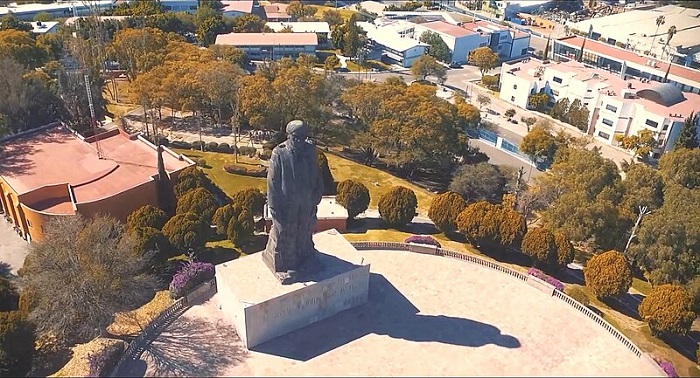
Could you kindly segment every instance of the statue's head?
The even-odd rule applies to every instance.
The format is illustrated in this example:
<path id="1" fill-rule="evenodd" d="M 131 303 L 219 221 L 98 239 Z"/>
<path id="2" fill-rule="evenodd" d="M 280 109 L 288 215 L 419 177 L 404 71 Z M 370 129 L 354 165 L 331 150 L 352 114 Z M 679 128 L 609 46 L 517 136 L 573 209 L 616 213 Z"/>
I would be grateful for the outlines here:
<path id="1" fill-rule="evenodd" d="M 307 138 L 307 127 L 302 120 L 294 120 L 289 122 L 286 128 L 288 144 L 291 149 L 295 150 L 301 147 L 305 142 Z"/>

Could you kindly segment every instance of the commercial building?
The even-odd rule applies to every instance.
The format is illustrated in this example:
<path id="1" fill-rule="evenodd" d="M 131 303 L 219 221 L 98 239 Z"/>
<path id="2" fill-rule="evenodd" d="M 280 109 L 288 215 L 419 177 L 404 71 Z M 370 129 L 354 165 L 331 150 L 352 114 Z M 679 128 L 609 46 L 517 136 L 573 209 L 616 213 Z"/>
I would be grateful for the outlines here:
<path id="1" fill-rule="evenodd" d="M 264 60 L 266 59 L 275 60 L 285 57 L 297 58 L 301 53 L 308 54 L 315 54 L 318 43 L 318 36 L 314 33 L 231 33 L 227 34 L 222 34 L 217 36 L 215 44 L 234 46 L 244 51 L 251 60 Z"/>
<path id="2" fill-rule="evenodd" d="M 252 14 L 254 6 L 254 1 L 239 0 L 235 1 L 227 1 L 225 0 L 221 2 L 223 6 L 222 11 L 223 16 L 231 17 L 235 17 L 240 16 L 247 14 Z"/>
<path id="3" fill-rule="evenodd" d="M 666 76 L 667 81 L 677 87 L 684 92 L 700 93 L 700 70 L 695 69 L 654 59 L 635 52 L 594 40 L 588 39 L 585 43 L 584 52 L 582 58 L 583 63 L 590 66 L 604 68 L 618 75 L 622 78 L 633 77 L 647 79 L 654 81 L 663 82 Z M 584 38 L 576 36 L 571 36 L 553 40 L 552 59 L 557 60 L 574 60 L 578 55 L 584 43 Z"/>
<path id="4" fill-rule="evenodd" d="M 358 22 L 357 25 L 367 32 L 367 36 L 370 41 L 370 46 L 375 49 L 381 51 L 382 57 L 382 62 L 390 64 L 396 64 L 405 67 L 410 67 L 415 59 L 423 55 L 427 52 L 429 45 L 411 38 L 408 34 L 412 35 L 415 24 L 400 22 L 393 22 L 387 25 L 381 26 L 366 22 Z"/>
<path id="5" fill-rule="evenodd" d="M 31 33 L 39 35 L 44 34 L 49 34 L 57 32 L 59 23 L 54 21 L 46 22 L 42 22 L 36 21 L 38 22 L 31 22 L 32 29 Z"/>
<path id="6" fill-rule="evenodd" d="M 79 214 L 88 218 L 103 213 L 124 222 L 129 214 L 143 205 L 159 205 L 157 185 L 159 152 L 155 146 L 136 134 L 130 135 L 116 129 L 85 139 L 64 125 L 58 123 L 0 140 L 2 163 L 0 167 L 0 206 L 7 217 L 21 235 L 30 241 L 40 239 L 44 231 L 44 225 L 53 218 Z M 166 148 L 160 154 L 169 180 L 175 185 L 179 171 L 195 163 L 189 159 Z"/>
<path id="7" fill-rule="evenodd" d="M 578 99 L 589 111 L 588 133 L 597 139 L 613 145 L 617 144 L 616 136 L 631 136 L 645 129 L 652 132 L 658 142 L 657 154 L 671 149 L 685 120 L 691 113 L 700 111 L 700 95 L 693 93 L 683 93 L 674 85 L 633 78 L 624 79 L 606 70 L 591 68 L 575 61 L 563 62 L 540 61 L 535 59 L 526 59 L 515 63 L 502 65 L 501 78 L 500 98 L 522 108 L 527 108 L 527 101 L 529 96 L 536 93 L 546 93 L 550 98 L 550 104 L 567 97 L 571 102 Z"/>
<path id="8" fill-rule="evenodd" d="M 334 229 L 342 233 L 346 232 L 347 228 L 348 211 L 343 206 L 336 202 L 335 196 L 323 196 L 317 207 L 317 222 L 313 232 L 316 233 L 332 229 Z M 272 226 L 272 218 L 269 213 L 267 205 L 266 204 L 264 209 L 265 231 L 269 233 Z"/>
<path id="9" fill-rule="evenodd" d="M 35 3 L 23 4 L 19 4 L 11 2 L 6 6 L 0 6 L 0 17 L 12 12 L 19 20 L 32 21 L 37 14 L 42 13 L 47 13 L 56 18 L 62 18 L 74 16 L 82 16 L 91 14 L 95 11 L 99 12 L 113 8 L 113 0 L 78 0 L 74 1 L 64 1 L 45 4 Z"/>
<path id="10" fill-rule="evenodd" d="M 569 25 L 573 29 L 585 32 L 592 28 L 591 38 L 596 40 L 603 39 L 606 43 L 623 47 L 635 52 L 642 53 L 648 52 L 651 56 L 667 60 L 670 54 L 674 63 L 700 69 L 700 13 L 700 9 L 693 9 L 672 5 L 667 5 L 650 9 L 637 9 L 602 17 L 594 18 Z M 676 31 L 665 50 L 668 29 L 675 25 Z M 656 19 L 662 15 L 665 23 L 657 27 Z"/>

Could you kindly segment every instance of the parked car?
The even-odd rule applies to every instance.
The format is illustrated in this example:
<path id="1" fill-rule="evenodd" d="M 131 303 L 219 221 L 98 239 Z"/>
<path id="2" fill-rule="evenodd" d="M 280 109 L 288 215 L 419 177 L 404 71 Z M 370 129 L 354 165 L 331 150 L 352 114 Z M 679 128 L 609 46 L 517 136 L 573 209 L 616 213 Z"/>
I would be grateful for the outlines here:
<path id="1" fill-rule="evenodd" d="M 510 122 L 514 124 L 518 124 L 518 121 L 515 119 L 511 119 Z"/>
<path id="2" fill-rule="evenodd" d="M 455 62 L 451 62 L 448 67 L 452 69 L 457 69 L 462 68 L 462 65 L 458 64 L 460 63 Z"/>

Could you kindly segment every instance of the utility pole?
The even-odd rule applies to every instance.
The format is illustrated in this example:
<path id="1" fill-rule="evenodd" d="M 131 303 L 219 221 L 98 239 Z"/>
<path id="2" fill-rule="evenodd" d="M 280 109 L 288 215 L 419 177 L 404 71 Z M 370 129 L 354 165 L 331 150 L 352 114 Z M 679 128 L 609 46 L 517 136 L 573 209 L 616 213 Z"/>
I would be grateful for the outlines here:
<path id="1" fill-rule="evenodd" d="M 623 253 L 627 258 L 627 253 L 628 249 L 631 244 L 632 240 L 637 236 L 636 232 L 644 216 L 649 215 L 652 211 L 648 210 L 648 206 L 643 206 L 641 205 L 637 208 L 639 208 L 639 214 L 626 245 L 625 249 L 624 249 Z"/>

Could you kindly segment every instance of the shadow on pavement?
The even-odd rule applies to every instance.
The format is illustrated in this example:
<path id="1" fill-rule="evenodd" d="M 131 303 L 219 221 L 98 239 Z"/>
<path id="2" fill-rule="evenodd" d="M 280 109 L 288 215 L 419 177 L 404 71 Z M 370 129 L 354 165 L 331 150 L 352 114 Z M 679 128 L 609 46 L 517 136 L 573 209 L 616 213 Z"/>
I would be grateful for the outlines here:
<path id="1" fill-rule="evenodd" d="M 330 318 L 256 346 L 252 350 L 301 361 L 309 360 L 362 337 L 372 333 L 415 342 L 436 342 L 469 347 L 480 347 L 491 343 L 506 348 L 517 348 L 521 345 L 518 339 L 509 335 L 505 335 L 495 326 L 469 319 L 446 316 L 422 315 L 414 305 L 382 275 L 373 273 L 370 276 L 369 300 L 367 304 L 345 311 Z"/>

